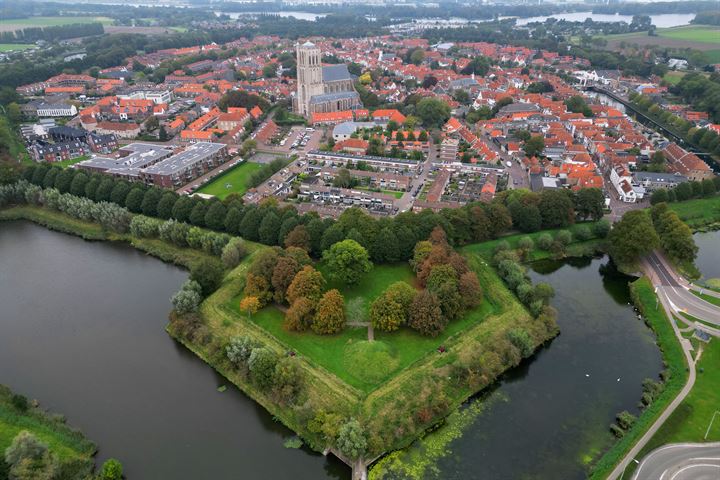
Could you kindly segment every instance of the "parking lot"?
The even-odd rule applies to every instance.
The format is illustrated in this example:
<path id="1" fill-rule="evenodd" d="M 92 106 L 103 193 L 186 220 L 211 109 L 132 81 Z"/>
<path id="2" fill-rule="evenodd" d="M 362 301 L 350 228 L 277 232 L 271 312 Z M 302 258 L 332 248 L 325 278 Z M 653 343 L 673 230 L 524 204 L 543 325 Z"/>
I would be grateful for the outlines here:
<path id="1" fill-rule="evenodd" d="M 294 153 L 299 154 L 318 148 L 323 134 L 323 130 L 310 127 L 298 126 L 293 126 L 290 131 L 289 134 L 282 139 L 279 144 L 270 146 L 270 145 L 260 147 L 259 150 L 269 152 L 290 155 Z"/>

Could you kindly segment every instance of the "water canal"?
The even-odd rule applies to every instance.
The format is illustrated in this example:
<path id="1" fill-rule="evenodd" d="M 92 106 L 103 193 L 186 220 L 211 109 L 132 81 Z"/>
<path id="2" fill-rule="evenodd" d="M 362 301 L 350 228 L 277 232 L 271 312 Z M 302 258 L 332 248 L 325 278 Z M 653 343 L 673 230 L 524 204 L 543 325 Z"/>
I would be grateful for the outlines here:
<path id="1" fill-rule="evenodd" d="M 99 446 L 98 462 L 114 455 L 124 463 L 128 479 L 265 478 L 349 478 L 349 470 L 338 462 L 306 451 L 283 448 L 283 440 L 293 434 L 274 421 L 262 408 L 233 388 L 221 394 L 215 389 L 225 381 L 164 332 L 170 296 L 186 278 L 186 273 L 120 244 L 87 242 L 24 222 L 3 223 L 0 229 L 0 302 L 4 307 L 0 325 L 0 383 L 42 402 L 45 407 L 63 414 Z M 644 378 L 657 376 L 662 362 L 651 331 L 638 319 L 629 303 L 627 278 L 606 267 L 608 259 L 590 258 L 561 262 L 544 262 L 534 265 L 533 281 L 547 281 L 555 287 L 561 335 L 519 368 L 512 372 L 491 392 L 473 400 L 487 404 L 439 458 L 435 473 L 423 471 L 418 478 L 483 478 L 503 479 L 536 478 L 584 479 L 585 462 L 612 442 L 607 428 L 619 410 L 635 411 Z"/>

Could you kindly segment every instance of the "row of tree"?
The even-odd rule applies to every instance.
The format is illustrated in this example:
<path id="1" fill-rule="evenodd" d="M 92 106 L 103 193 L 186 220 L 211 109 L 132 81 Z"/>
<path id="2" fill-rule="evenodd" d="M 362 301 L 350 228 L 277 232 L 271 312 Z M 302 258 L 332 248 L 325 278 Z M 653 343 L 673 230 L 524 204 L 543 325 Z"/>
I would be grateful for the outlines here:
<path id="1" fill-rule="evenodd" d="M 715 176 L 711 179 L 705 179 L 701 181 L 696 181 L 684 182 L 671 189 L 660 188 L 654 191 L 650 198 L 650 202 L 653 206 L 660 203 L 682 201 L 693 199 L 711 197 L 720 191 L 720 176 Z"/>

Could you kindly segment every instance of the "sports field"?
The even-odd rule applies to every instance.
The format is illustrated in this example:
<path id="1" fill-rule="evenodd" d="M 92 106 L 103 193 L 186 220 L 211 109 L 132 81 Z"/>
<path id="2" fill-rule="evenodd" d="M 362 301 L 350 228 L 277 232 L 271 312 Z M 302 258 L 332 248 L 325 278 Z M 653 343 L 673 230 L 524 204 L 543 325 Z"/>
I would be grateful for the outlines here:
<path id="1" fill-rule="evenodd" d="M 49 16 L 45 17 L 41 16 L 18 19 L 0 19 L 0 31 L 13 31 L 30 27 L 46 27 L 82 23 L 90 23 L 99 22 L 105 25 L 111 24 L 113 20 L 109 17 L 95 16 Z"/>
<path id="2" fill-rule="evenodd" d="M 251 174 L 260 169 L 262 165 L 258 163 L 244 162 L 219 176 L 209 183 L 198 190 L 198 193 L 213 195 L 221 199 L 223 199 L 232 193 L 244 194 L 247 189 L 247 181 Z"/>

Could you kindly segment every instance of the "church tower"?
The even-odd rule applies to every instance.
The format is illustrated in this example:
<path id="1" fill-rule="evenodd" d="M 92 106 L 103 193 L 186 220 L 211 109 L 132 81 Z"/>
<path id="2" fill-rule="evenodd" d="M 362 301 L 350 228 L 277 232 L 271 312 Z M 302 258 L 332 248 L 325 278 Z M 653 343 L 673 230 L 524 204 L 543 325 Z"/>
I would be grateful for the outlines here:
<path id="1" fill-rule="evenodd" d="M 309 41 L 297 46 L 297 95 L 296 112 L 304 116 L 310 115 L 310 99 L 316 95 L 322 95 L 324 92 L 322 67 L 320 49 L 314 44 Z"/>

